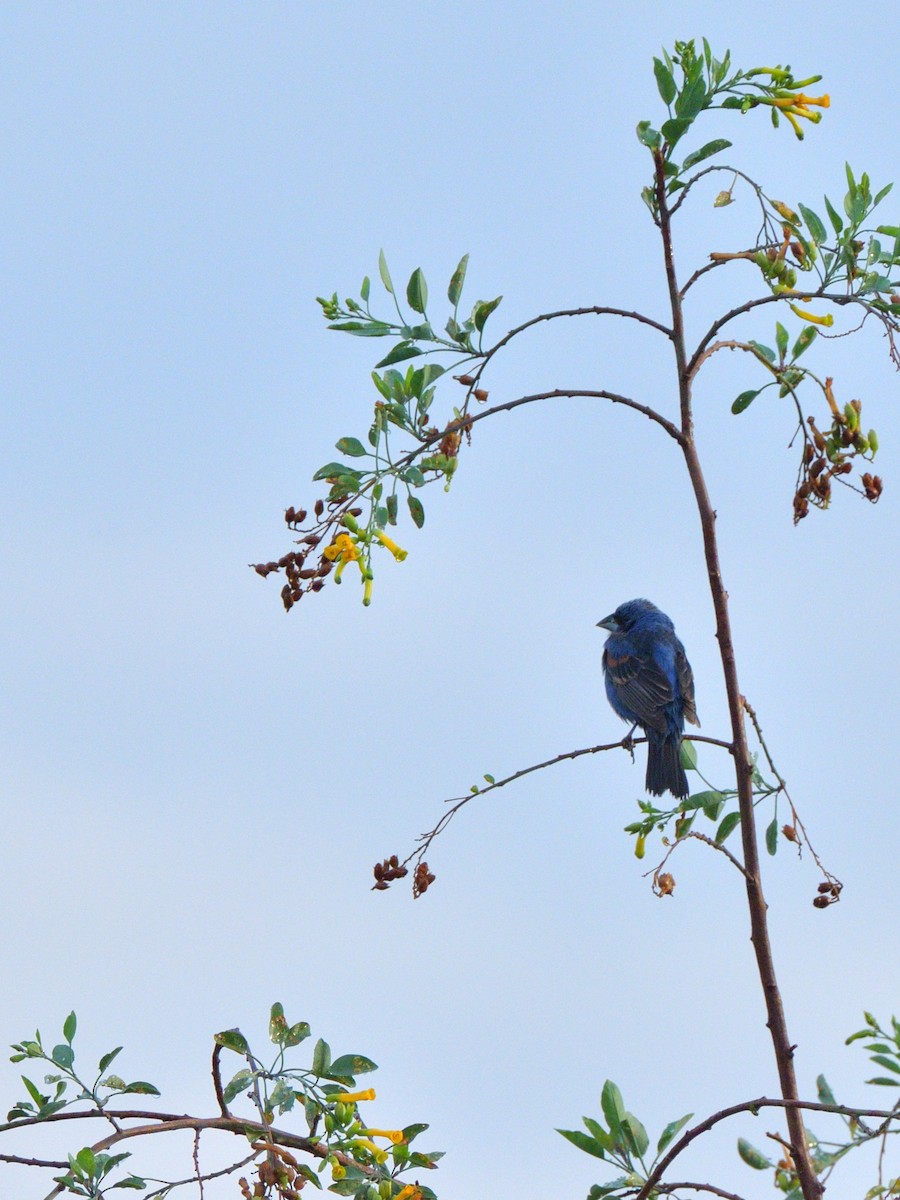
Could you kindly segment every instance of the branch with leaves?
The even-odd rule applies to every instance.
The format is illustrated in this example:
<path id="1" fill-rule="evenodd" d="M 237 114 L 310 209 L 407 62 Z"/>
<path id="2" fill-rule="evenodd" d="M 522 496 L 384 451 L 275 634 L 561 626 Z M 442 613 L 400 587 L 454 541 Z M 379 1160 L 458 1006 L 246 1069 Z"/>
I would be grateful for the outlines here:
<path id="1" fill-rule="evenodd" d="M 421 1153 L 410 1144 L 429 1127 L 424 1123 L 389 1129 L 373 1127 L 361 1109 L 376 1098 L 374 1087 L 358 1088 L 356 1077 L 376 1070 L 376 1064 L 362 1054 L 332 1055 L 328 1042 L 316 1040 L 308 1067 L 288 1063 L 288 1053 L 311 1036 L 308 1022 L 288 1023 L 281 1004 L 275 1003 L 270 1011 L 269 1038 L 275 1049 L 274 1058 L 264 1063 L 238 1029 L 227 1030 L 215 1035 L 212 1062 L 213 1083 L 219 1112 L 211 1117 L 124 1108 L 114 1103 L 125 1095 L 160 1095 L 153 1085 L 142 1081 L 127 1084 L 108 1069 L 123 1047 L 101 1056 L 92 1084 L 76 1072 L 74 1040 L 77 1024 L 74 1012 L 64 1022 L 63 1041 L 47 1050 L 39 1034 L 14 1046 L 11 1061 L 52 1067 L 43 1082 L 54 1090 L 46 1095 L 28 1075 L 21 1076 L 27 1097 L 16 1102 L 0 1127 L 0 1135 L 19 1138 L 23 1130 L 64 1122 L 83 1124 L 103 1119 L 112 1131 L 76 1150 L 64 1161 L 0 1153 L 0 1161 L 58 1172 L 47 1198 L 66 1194 L 97 1200 L 117 1189 L 143 1191 L 150 1197 L 167 1197 L 177 1188 L 204 1182 L 251 1168 L 236 1181 L 242 1197 L 296 1200 L 307 1183 L 321 1189 L 323 1176 L 336 1194 L 384 1200 L 434 1200 L 434 1192 L 423 1183 L 405 1181 L 402 1176 L 435 1169 L 442 1152 Z M 181 1180 L 158 1180 L 123 1168 L 131 1151 L 108 1152 L 128 1141 L 188 1130 L 194 1133 L 193 1172 Z M 201 1134 L 227 1132 L 244 1142 L 244 1150 L 228 1167 L 203 1173 L 199 1162 Z M 233 1053 L 245 1062 L 224 1084 L 221 1075 L 222 1051 Z M 275 1125 L 276 1119 L 300 1112 L 306 1129 L 301 1133 Z M 242 1096 L 252 1116 L 232 1112 L 231 1105 Z M 315 1165 L 298 1159 L 300 1153 Z"/>
<path id="2" fill-rule="evenodd" d="M 884 334 L 891 359 L 900 366 L 896 343 L 900 313 L 900 224 L 881 224 L 873 214 L 890 193 L 847 165 L 843 203 L 786 203 L 739 169 L 716 161 L 733 145 L 724 137 L 691 145 L 699 121 L 711 110 L 768 111 L 776 129 L 783 121 L 799 139 L 830 105 L 830 96 L 809 94 L 821 76 L 796 77 L 789 67 L 734 68 L 729 52 L 719 60 L 706 41 L 682 41 L 654 61 L 654 77 L 665 111 L 661 122 L 639 121 L 636 136 L 650 156 L 651 175 L 641 194 L 659 234 L 669 316 L 666 322 L 617 304 L 539 314 L 484 348 L 484 326 L 500 301 L 477 302 L 465 322 L 458 317 L 467 256 L 453 274 L 447 293 L 453 311 L 439 334 L 427 316 L 427 285 L 420 269 L 413 272 L 405 291 L 412 318 L 402 308 L 382 253 L 379 262 L 380 279 L 396 307 L 397 319 L 376 315 L 370 307 L 370 281 L 364 281 L 359 300 L 319 300 L 331 328 L 354 335 L 397 339 L 372 373 L 378 396 L 366 441 L 345 436 L 336 443 L 343 460 L 327 463 L 314 476 L 331 489 L 314 504 L 312 523 L 305 510 L 287 509 L 286 521 L 300 535 L 296 550 L 254 568 L 262 575 L 286 572 L 282 598 L 286 608 L 356 563 L 367 605 L 373 590 L 373 548 L 383 547 L 399 561 L 407 556 L 386 531 L 399 523 L 399 495 L 417 527 L 424 523 L 420 489 L 440 478 L 448 489 L 477 422 L 528 403 L 579 396 L 620 404 L 642 413 L 671 439 L 683 459 L 696 502 L 728 704 L 730 734 L 712 740 L 729 752 L 728 779 L 703 785 L 672 808 L 641 800 L 639 819 L 626 826 L 640 859 L 651 835 L 662 834 L 664 856 L 651 875 L 658 895 L 671 895 L 675 880 L 663 868 L 673 851 L 690 839 L 715 849 L 739 869 L 746 891 L 751 935 L 788 1128 L 779 1185 L 786 1194 L 816 1200 L 824 1188 L 825 1163 L 804 1129 L 790 1040 L 770 946 L 756 822 L 759 806 L 767 808 L 764 845 L 772 855 L 782 839 L 809 849 L 823 876 L 813 903 L 826 909 L 840 897 L 841 883 L 822 866 L 740 686 L 713 505 L 695 440 L 693 388 L 706 362 L 723 350 L 736 351 L 766 376 L 761 384 L 740 390 L 730 409 L 737 417 L 766 393 L 782 407 L 798 460 L 791 505 L 795 523 L 831 505 L 835 484 L 847 485 L 872 503 L 882 495 L 882 480 L 871 470 L 880 443 L 849 383 L 808 366 L 814 344 L 860 332 L 872 319 Z M 541 323 L 590 316 L 637 322 L 667 339 L 675 356 L 669 409 L 599 388 L 568 387 L 502 401 L 487 409 L 486 379 L 491 362 L 513 340 Z M 741 246 L 710 248 L 708 262 L 694 265 L 680 287 L 674 252 L 673 222 L 689 197 L 695 203 L 718 178 L 727 184 L 709 197 L 714 212 L 749 194 L 759 222 Z M 414 864 L 413 893 L 420 896 L 435 879 L 423 856 L 436 837 L 471 799 L 567 759 L 631 743 L 620 743 L 565 753 L 497 780 L 489 775 L 466 796 L 457 797 L 406 860 L 394 854 L 376 866 L 376 888 L 382 891 Z M 753 269 L 750 292 L 692 341 L 687 332 L 686 303 L 710 271 L 734 271 L 747 265 Z M 645 1158 L 645 1139 L 609 1091 L 605 1093 L 606 1140 L 593 1132 L 607 1152 L 612 1137 L 632 1176 L 644 1172 L 641 1195 L 674 1193 Z M 772 339 L 738 335 L 733 326 L 768 304 L 780 308 Z M 465 390 L 463 402 L 439 409 L 444 379 L 449 372 Z M 693 742 L 681 744 L 684 768 L 699 771 Z M 747 717 L 757 735 L 767 772 L 749 746 Z M 633 1194 L 634 1185 L 625 1181 L 596 1194 Z M 857 325 L 835 329 L 835 317 L 852 314 Z M 778 800 L 787 803 L 791 818 L 779 827 Z M 709 835 L 691 827 L 700 818 L 714 824 Z M 711 1184 L 679 1186 L 730 1195 Z M 732 833 L 740 837 L 739 852 L 723 845 Z M 427 363 L 396 370 L 396 362 L 427 359 Z M 446 370 L 432 359 L 450 355 Z"/>

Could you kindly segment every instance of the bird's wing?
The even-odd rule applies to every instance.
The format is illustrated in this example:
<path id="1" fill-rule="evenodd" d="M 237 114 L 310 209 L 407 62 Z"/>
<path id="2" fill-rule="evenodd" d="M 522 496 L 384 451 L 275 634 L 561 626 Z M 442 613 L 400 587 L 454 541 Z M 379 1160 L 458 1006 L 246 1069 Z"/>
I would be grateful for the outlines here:
<path id="1" fill-rule="evenodd" d="M 642 726 L 664 733 L 668 731 L 668 723 L 663 708 L 674 699 L 672 688 L 664 672 L 652 658 L 629 653 L 614 654 L 607 649 L 604 654 L 604 664 L 622 705 L 630 711 Z"/>
<path id="2" fill-rule="evenodd" d="M 682 697 L 685 719 L 700 728 L 700 722 L 696 713 L 694 682 L 692 670 L 683 650 L 679 649 L 676 653 L 675 665 Z"/>

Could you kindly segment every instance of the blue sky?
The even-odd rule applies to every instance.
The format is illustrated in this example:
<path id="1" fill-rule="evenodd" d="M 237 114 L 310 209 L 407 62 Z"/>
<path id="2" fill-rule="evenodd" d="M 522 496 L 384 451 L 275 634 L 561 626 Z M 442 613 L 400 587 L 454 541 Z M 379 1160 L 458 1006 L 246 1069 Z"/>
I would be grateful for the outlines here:
<path id="1" fill-rule="evenodd" d="M 57 1027 L 74 1006 L 89 1054 L 125 1043 L 128 1075 L 153 1079 L 172 1109 L 213 1109 L 207 1066 L 212 1032 L 236 1025 L 261 1039 L 273 999 L 341 1049 L 377 1060 L 378 1124 L 430 1121 L 429 1146 L 449 1151 L 433 1182 L 440 1196 L 581 1195 L 604 1173 L 552 1132 L 598 1110 L 601 1083 L 612 1076 L 648 1128 L 775 1089 L 738 878 L 698 845 L 679 851 L 675 898 L 656 901 L 622 827 L 634 818 L 644 770 L 621 754 L 567 764 L 469 806 L 428 856 L 439 882 L 425 899 L 368 891 L 372 862 L 410 845 L 469 784 L 622 733 L 601 692 L 599 619 L 627 597 L 646 594 L 672 614 L 693 664 L 704 733 L 726 736 L 724 698 L 698 533 L 683 469 L 667 440 L 638 416 L 585 401 L 536 406 L 480 424 L 449 493 L 426 493 L 426 528 L 400 530 L 407 561 L 381 564 L 372 608 L 363 610 L 357 587 L 330 588 L 285 617 L 276 585 L 246 568 L 289 549 L 281 510 L 315 498 L 311 476 L 341 435 L 364 435 L 371 413 L 373 344 L 326 332 L 314 296 L 355 293 L 383 246 L 396 280 L 421 265 L 437 297 L 462 253 L 470 252 L 468 299 L 505 295 L 493 331 L 561 306 L 613 303 L 665 316 L 657 236 L 638 197 L 648 165 L 633 126 L 660 109 L 650 63 L 662 44 L 702 34 L 744 66 L 780 61 L 824 74 L 833 107 L 802 144 L 757 115 L 711 117 L 707 134 L 735 141 L 728 157 L 789 203 L 842 196 L 845 159 L 885 184 L 897 164 L 886 88 L 872 96 L 877 46 L 897 43 L 900 14 L 871 4 L 816 7 L 571 3 L 562 15 L 515 3 L 428 5 L 389 2 L 371 9 L 319 4 L 6 4 L 0 14 L 6 61 L 0 85 L 7 179 L 0 201 L 5 287 L 4 680 L 1 714 L 7 852 L 0 896 L 9 923 L 0 954 L 0 1029 L 8 1042 Z M 730 400 L 756 380 L 748 363 L 720 354 L 697 389 L 698 435 L 716 508 L 742 679 L 821 856 L 847 886 L 842 904 L 820 914 L 809 904 L 818 876 L 784 850 L 765 865 L 774 941 L 803 1091 L 823 1069 L 844 1098 L 880 1102 L 860 1052 L 841 1048 L 863 1009 L 896 1011 L 899 980 L 891 931 L 898 822 L 895 797 L 898 385 L 879 336 L 872 330 L 809 351 L 880 432 L 884 501 L 873 509 L 847 494 L 794 529 L 790 414 L 771 401 L 732 418 Z M 514 344 L 487 381 L 494 401 L 553 386 L 613 388 L 673 413 L 671 362 L 649 334 L 589 320 L 543 327 Z M 677 235 L 682 278 L 716 249 L 748 246 L 757 228 L 749 200 L 713 211 L 712 190 L 684 213 Z M 764 1118 L 721 1133 L 684 1168 L 753 1197 L 772 1187 L 735 1160 L 737 1133 L 765 1142 Z M 760 284 L 748 266 L 699 288 L 688 320 L 693 335 Z M 741 327 L 747 337 L 771 338 L 769 314 Z M 38 1181 L 16 1176 L 17 1196 L 44 1195 Z M 171 1155 L 134 1164 L 163 1175 Z M 0 1073 L 11 1103 L 18 1074 Z"/>

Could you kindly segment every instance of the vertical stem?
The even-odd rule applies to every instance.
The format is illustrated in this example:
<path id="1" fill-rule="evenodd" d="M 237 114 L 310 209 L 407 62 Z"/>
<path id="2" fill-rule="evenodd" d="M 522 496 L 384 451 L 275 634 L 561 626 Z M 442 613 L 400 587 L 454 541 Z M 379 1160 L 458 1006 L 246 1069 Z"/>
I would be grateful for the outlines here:
<path id="1" fill-rule="evenodd" d="M 672 326 L 678 376 L 683 440 L 681 444 L 699 512 L 705 556 L 730 715 L 751 934 L 777 1066 L 783 1100 L 799 1100 L 793 1061 L 793 1052 L 777 982 L 767 924 L 767 906 L 762 889 L 752 789 L 752 771 L 729 616 L 728 597 L 722 578 L 715 528 L 716 515 L 710 501 L 694 439 L 691 399 L 691 380 L 687 374 L 682 305 L 674 268 L 670 216 L 665 188 L 664 161 L 661 151 L 654 154 L 659 222 L 672 315 Z M 824 1190 L 813 1169 L 803 1125 L 802 1110 L 790 1107 L 786 1113 L 793 1157 L 804 1200 L 818 1200 Z"/>

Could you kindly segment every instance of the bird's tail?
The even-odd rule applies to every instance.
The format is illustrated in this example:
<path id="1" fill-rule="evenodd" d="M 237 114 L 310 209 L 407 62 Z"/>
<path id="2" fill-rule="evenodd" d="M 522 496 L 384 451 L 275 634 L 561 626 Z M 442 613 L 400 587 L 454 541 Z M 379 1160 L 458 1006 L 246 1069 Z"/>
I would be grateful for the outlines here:
<path id="1" fill-rule="evenodd" d="M 688 796 L 689 788 L 685 772 L 681 764 L 680 750 L 681 742 L 680 736 L 667 737 L 657 743 L 651 739 L 648 743 L 648 756 L 646 778 L 646 789 L 649 794 L 660 796 L 667 790 L 680 799 Z"/>

